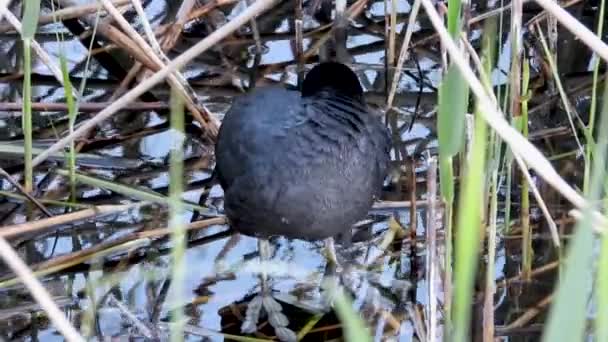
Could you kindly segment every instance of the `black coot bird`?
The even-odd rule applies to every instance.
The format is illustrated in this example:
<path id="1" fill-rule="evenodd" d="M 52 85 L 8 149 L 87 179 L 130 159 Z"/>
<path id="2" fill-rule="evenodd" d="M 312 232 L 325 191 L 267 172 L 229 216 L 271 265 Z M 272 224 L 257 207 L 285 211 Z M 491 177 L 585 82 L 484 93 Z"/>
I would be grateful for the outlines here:
<path id="1" fill-rule="evenodd" d="M 385 127 L 364 102 L 362 87 L 355 73 L 345 65 L 337 62 L 327 62 L 316 65 L 306 76 L 301 92 L 288 90 L 282 87 L 270 87 L 260 88 L 235 100 L 222 122 L 216 146 L 216 170 L 219 181 L 225 192 L 225 212 L 233 229 L 240 233 L 264 239 L 274 235 L 307 240 L 325 239 L 350 230 L 353 224 L 365 217 L 375 197 L 379 195 L 388 169 L 390 145 L 390 137 Z"/>

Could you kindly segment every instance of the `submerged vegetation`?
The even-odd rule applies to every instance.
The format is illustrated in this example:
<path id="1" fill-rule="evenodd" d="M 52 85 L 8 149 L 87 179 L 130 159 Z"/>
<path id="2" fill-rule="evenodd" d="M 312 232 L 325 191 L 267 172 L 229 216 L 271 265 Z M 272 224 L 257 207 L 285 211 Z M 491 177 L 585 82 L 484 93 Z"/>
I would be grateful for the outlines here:
<path id="1" fill-rule="evenodd" d="M 89 1 L 0 1 L 0 316 L 0 340 L 49 339 L 60 332 L 68 341 L 128 337 L 172 341 L 201 337 L 217 340 L 349 340 L 492 341 L 496 339 L 560 341 L 608 340 L 608 267 L 607 208 L 608 88 L 604 87 L 608 47 L 604 42 L 605 0 L 556 2 L 549 0 L 522 1 L 338 0 L 175 1 L 105 0 Z M 309 67 L 330 56 L 348 64 L 357 74 L 365 90 L 365 101 L 381 115 L 392 134 L 392 171 L 382 195 L 364 222 L 357 223 L 352 243 L 338 244 L 339 269 L 326 262 L 321 244 L 281 238 L 272 239 L 272 261 L 260 260 L 255 239 L 231 232 L 223 213 L 223 194 L 214 177 L 214 142 L 222 119 L 234 97 L 253 88 L 281 84 L 296 90 Z M 258 295 L 267 280 L 273 290 L 271 298 Z"/>

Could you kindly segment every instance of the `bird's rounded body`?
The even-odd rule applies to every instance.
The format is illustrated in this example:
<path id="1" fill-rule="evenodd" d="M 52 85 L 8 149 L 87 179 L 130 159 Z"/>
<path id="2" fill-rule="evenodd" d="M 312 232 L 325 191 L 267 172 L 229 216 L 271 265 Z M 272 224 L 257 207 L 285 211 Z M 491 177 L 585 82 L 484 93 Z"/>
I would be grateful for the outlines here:
<path id="1" fill-rule="evenodd" d="M 265 87 L 236 99 L 223 121 L 216 146 L 217 173 L 225 194 L 225 210 L 232 228 L 246 235 L 265 237 L 276 235 L 308 240 L 324 239 L 349 230 L 353 224 L 365 217 L 375 197 L 379 195 L 388 166 L 390 141 L 386 129 L 362 101 L 329 87 L 322 87 L 310 95 L 277 87 Z"/>

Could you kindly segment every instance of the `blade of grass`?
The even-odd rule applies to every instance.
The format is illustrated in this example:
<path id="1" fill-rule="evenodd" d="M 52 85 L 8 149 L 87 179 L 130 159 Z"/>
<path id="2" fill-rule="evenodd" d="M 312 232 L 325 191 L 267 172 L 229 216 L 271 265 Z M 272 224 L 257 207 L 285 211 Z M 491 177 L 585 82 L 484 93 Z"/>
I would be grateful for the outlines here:
<path id="1" fill-rule="evenodd" d="M 48 205 L 54 205 L 62 207 L 69 207 L 79 209 L 77 208 L 83 209 L 87 209 L 92 207 L 92 205 L 71 203 L 63 201 L 56 200 L 52 200 L 40 199 L 38 202 Z M 30 200 L 28 197 L 11 192 L 7 191 L 0 190 L 0 196 L 2 196 L 19 200 L 24 201 Z"/>
<path id="2" fill-rule="evenodd" d="M 314 327 L 324 316 L 324 314 L 318 314 L 313 316 L 312 316 L 300 330 L 297 335 L 298 341 L 302 340 Z"/>
<path id="3" fill-rule="evenodd" d="M 165 196 L 147 189 L 142 189 L 101 179 L 77 173 L 76 174 L 76 180 L 82 183 L 106 189 L 126 196 L 130 196 L 145 201 L 170 205 L 169 199 Z M 196 204 L 184 201 L 183 202 L 184 208 L 191 210 L 197 210 L 207 215 L 216 216 L 209 213 L 208 209 Z M 69 176 L 69 172 L 65 170 L 59 169 L 55 171 L 58 175 Z"/>
<path id="4" fill-rule="evenodd" d="M 575 232 L 568 250 L 563 275 L 556 291 L 555 301 L 550 310 L 548 320 L 543 333 L 543 341 L 579 341 L 584 339 L 587 322 L 587 304 L 592 284 L 590 268 L 593 262 L 595 252 L 593 246 L 594 236 L 591 227 L 594 223 L 592 214 L 593 206 L 589 205 L 584 207 L 582 217 L 575 227 Z M 604 87 L 603 102 L 599 126 L 597 142 L 594 148 L 592 173 L 588 197 L 591 203 L 596 203 L 601 195 L 602 185 L 605 181 L 606 171 L 605 167 L 606 161 L 605 155 L 608 144 L 608 87 Z"/>
<path id="5" fill-rule="evenodd" d="M 23 43 L 23 105 L 22 128 L 24 139 L 24 188 L 27 193 L 31 193 L 34 187 L 33 170 L 33 156 L 32 149 L 33 145 L 32 106 L 32 85 L 31 81 L 32 69 L 32 49 L 31 45 L 36 32 L 40 7 L 40 0 L 25 1 L 24 8 L 24 14 L 22 19 L 23 25 L 22 37 Z M 31 213 L 31 203 L 28 202 L 27 208 L 28 214 Z"/>
<path id="6" fill-rule="evenodd" d="M 608 235 L 604 234 L 601 238 L 600 252 L 597 267 L 597 280 L 595 288 L 595 292 L 597 297 L 597 314 L 594 323 L 595 341 L 608 341 Z M 608 194 L 608 180 L 604 179 L 604 192 Z M 608 209 L 608 197 L 603 200 L 604 210 Z M 604 2 L 602 1 L 602 7 Z"/>
<path id="7" fill-rule="evenodd" d="M 489 176 L 487 188 L 489 193 L 490 208 L 487 215 L 488 226 L 487 233 L 487 249 L 488 247 L 485 280 L 483 314 L 483 341 L 487 342 L 494 341 L 495 334 L 494 323 L 494 295 L 496 287 L 495 280 L 495 265 L 496 251 L 497 231 L 496 227 L 498 207 L 498 170 L 500 154 L 499 152 L 500 142 L 496 137 L 495 132 L 490 132 L 488 143 L 488 155 L 487 168 Z M 495 64 L 497 43 L 496 39 L 497 27 L 496 23 L 497 19 L 493 17 L 486 21 L 483 28 L 482 53 L 480 64 L 480 74 L 484 84 L 490 93 L 492 90 L 492 85 L 490 77 Z M 473 52 L 471 56 L 475 56 Z"/>
<path id="8" fill-rule="evenodd" d="M 95 23 L 91 37 L 86 60 L 83 72 L 83 76 L 78 93 L 78 97 L 74 97 L 74 92 L 63 47 L 64 38 L 62 33 L 56 33 L 56 39 L 60 46 L 59 51 L 60 64 L 64 85 L 64 90 L 66 98 L 66 103 L 68 110 L 68 118 L 69 134 L 74 133 L 74 128 L 78 114 L 78 103 L 76 100 L 82 98 L 89 73 L 89 69 L 92 53 L 91 53 L 97 32 L 98 25 L 101 11 L 101 4 L 97 4 L 97 9 Z M 68 167 L 69 174 L 70 198 L 72 202 L 76 202 L 76 158 L 79 149 L 72 140 L 68 146 L 69 150 L 66 156 L 66 163 Z M 51 8 L 53 12 L 53 17 L 54 23 L 58 21 L 54 2 L 51 2 Z"/>
<path id="9" fill-rule="evenodd" d="M 455 269 L 455 285 L 454 306 L 452 314 L 454 321 L 454 333 L 453 340 L 462 341 L 468 337 L 468 331 L 471 302 L 470 298 L 474 297 L 473 284 L 477 268 L 482 222 L 489 221 L 485 216 L 485 190 L 491 186 L 487 182 L 493 179 L 485 179 L 486 165 L 485 155 L 489 148 L 496 148 L 492 145 L 488 145 L 487 126 L 481 115 L 479 100 L 476 104 L 475 115 L 469 123 L 473 131 L 470 135 L 469 149 L 463 167 L 463 189 L 460 194 L 457 224 L 459 233 L 456 244 Z M 473 62 L 477 67 L 481 81 L 489 96 L 493 98 L 490 75 L 493 66 L 495 25 L 490 21 L 485 25 L 483 41 L 483 57 L 480 59 L 463 33 L 461 42 L 468 50 Z M 485 299 L 490 302 L 484 309 L 484 318 L 489 326 L 483 329 L 484 336 L 494 335 L 493 326 L 493 294 Z M 493 293 L 493 277 L 488 292 Z M 489 270 L 493 270 L 493 265 L 488 265 Z M 488 237 L 490 245 L 493 237 Z M 497 165 L 496 162 L 488 161 L 493 165 Z M 487 263 L 492 263 L 493 257 Z"/>
<path id="10" fill-rule="evenodd" d="M 481 211 L 484 200 L 483 192 L 485 185 L 485 162 L 487 139 L 486 123 L 480 115 L 481 107 L 478 105 L 475 111 L 475 126 L 471 157 L 467 162 L 464 175 L 462 191 L 460 195 L 457 220 L 458 234 L 456 241 L 455 252 L 454 281 L 454 306 L 452 312 L 452 316 L 454 327 L 453 341 L 462 342 L 468 341 L 468 327 L 470 326 L 471 304 L 474 292 L 473 286 L 474 278 L 477 268 L 480 241 L 479 237 L 482 221 Z"/>
<path id="11" fill-rule="evenodd" d="M 467 111 L 469 91 L 460 72 L 455 65 L 451 64 L 447 67 L 447 72 L 441 84 L 438 95 L 438 113 L 437 124 L 439 147 L 439 162 L 441 194 L 446 204 L 446 222 L 445 231 L 446 237 L 445 276 L 446 284 L 451 283 L 452 279 L 452 254 L 453 248 L 452 243 L 453 237 L 452 230 L 454 199 L 454 190 L 453 157 L 461 150 L 464 139 L 465 115 Z M 453 37 L 459 37 L 461 29 L 461 0 L 448 0 L 447 24 L 448 32 Z M 446 338 L 450 339 L 451 329 L 451 299 L 445 302 L 446 317 L 444 333 Z"/>
<path id="12" fill-rule="evenodd" d="M 183 222 L 183 217 L 184 207 L 181 197 L 183 190 L 183 156 L 184 128 L 184 104 L 180 94 L 178 94 L 176 89 L 172 87 L 171 96 L 171 113 L 170 122 L 174 140 L 172 143 L 170 154 L 170 187 L 169 204 L 170 212 L 169 225 L 173 231 L 171 238 L 172 242 L 172 248 L 171 252 L 172 262 L 172 274 L 171 305 L 174 308 L 171 315 L 172 323 L 170 331 L 171 341 L 176 342 L 183 341 L 183 331 L 186 320 L 183 310 L 183 295 L 184 289 L 183 284 L 185 273 L 185 269 L 184 258 L 186 246 L 185 226 Z"/>
<path id="13" fill-rule="evenodd" d="M 40 10 L 40 0 L 28 0 L 24 2 L 24 11 L 22 21 L 22 39 L 33 39 L 35 35 L 37 29 Z"/>
<path id="14" fill-rule="evenodd" d="M 31 40 L 28 38 L 23 38 L 24 59 L 23 64 L 24 75 L 23 76 L 23 105 L 22 128 L 24 139 L 24 187 L 27 192 L 32 192 L 33 188 L 33 166 L 32 159 L 33 155 L 32 150 L 33 145 L 32 130 L 32 111 L 31 104 L 32 100 L 31 69 Z"/>
<path id="15" fill-rule="evenodd" d="M 522 231 L 522 277 L 524 281 L 529 281 L 531 278 L 533 252 L 532 245 L 532 231 L 530 225 L 530 205 L 528 181 L 525 177 L 521 177 L 521 196 L 520 223 Z M 528 139 L 528 100 L 529 96 L 528 91 L 530 75 L 530 70 L 528 62 L 524 55 L 522 58 L 522 67 L 523 65 L 521 92 L 521 115 L 515 118 L 515 124 L 519 129 L 524 138 Z M 521 170 L 522 174 L 528 170 Z"/>
<path id="16" fill-rule="evenodd" d="M 486 130 L 485 123 L 477 114 L 475 122 L 475 135 L 472 147 L 471 159 L 467 166 L 464 180 L 463 191 L 460 197 L 457 224 L 459 235 L 456 240 L 455 271 L 455 293 L 453 317 L 455 330 L 454 341 L 465 341 L 469 324 L 471 301 L 473 294 L 473 282 L 478 260 L 479 236 L 482 219 L 480 214 L 483 201 L 484 178 L 486 139 Z"/>
<path id="17" fill-rule="evenodd" d="M 599 71 L 601 60 L 596 54 L 594 54 L 593 69 L 592 90 L 589 114 L 589 120 L 586 129 L 587 131 L 586 136 L 593 137 L 594 132 L 597 104 L 597 94 L 599 78 Z M 584 172 L 583 187 L 583 191 L 586 195 L 589 190 L 590 172 L 591 168 L 589 167 L 592 159 L 592 150 L 593 148 L 591 144 L 585 144 L 585 159 L 587 162 Z M 603 27 L 605 16 L 605 0 L 601 0 L 598 16 L 597 36 L 602 38 L 603 32 Z"/>
<path id="18" fill-rule="evenodd" d="M 68 109 L 69 132 L 73 133 L 77 115 L 77 111 L 75 101 L 72 92 L 73 90 L 66 59 L 63 49 L 60 48 L 59 56 L 61 69 L 64 83 L 66 102 Z M 74 140 L 69 143 L 69 151 L 66 155 L 66 162 L 69 174 L 70 197 L 72 202 L 76 202 L 76 153 Z"/>
<path id="19" fill-rule="evenodd" d="M 576 231 L 570 242 L 566 258 L 563 274 L 557 290 L 556 299 L 550 310 L 548 320 L 543 333 L 543 341 L 583 341 L 584 332 L 587 320 L 587 302 L 591 285 L 591 275 L 589 271 L 593 257 L 593 233 L 590 228 L 591 222 L 590 210 L 586 210 L 583 215 L 583 219 L 575 227 Z"/>
<path id="20" fill-rule="evenodd" d="M 597 315 L 594 322 L 594 327 L 595 337 L 597 341 L 608 341 L 608 235 L 604 234 L 601 238 L 600 252 L 597 267 L 597 278 L 595 290 L 597 298 Z M 599 70 L 601 59 L 596 56 L 593 69 L 593 80 L 589 120 L 587 127 L 587 135 L 593 136 L 595 121 L 595 114 L 597 106 L 597 94 L 599 74 Z M 601 0 L 598 21 L 597 35 L 602 38 L 603 30 L 603 25 L 605 18 L 605 1 Z M 586 168 L 584 176 L 584 192 L 588 195 L 589 189 L 590 168 Z M 585 151 L 587 160 L 592 161 L 596 158 L 592 155 L 592 150 L 590 144 L 586 144 L 586 150 Z M 604 179 L 604 193 L 608 193 L 608 182 Z M 608 210 L 608 197 L 604 199 L 604 211 Z"/>
<path id="21" fill-rule="evenodd" d="M 469 91 L 463 78 L 457 67 L 451 63 L 439 89 L 438 108 L 438 132 L 439 146 L 441 158 L 453 157 L 461 150 L 464 139 L 465 113 L 467 112 Z M 461 0 L 448 0 L 447 26 L 449 34 L 455 39 L 460 38 L 461 22 Z"/>
<path id="22" fill-rule="evenodd" d="M 86 153 L 79 153 L 77 156 L 78 165 L 82 165 L 97 169 L 110 169 L 114 170 L 125 169 L 134 169 L 142 166 L 143 162 L 139 160 L 125 158 L 104 156 Z M 0 155 L 8 159 L 17 157 L 21 158 L 24 154 L 24 148 L 22 145 L 18 146 L 17 143 L 23 143 L 19 141 L 5 141 L 0 143 Z M 58 153 L 54 153 L 48 157 L 54 162 L 65 163 L 65 155 Z M 45 151 L 43 150 L 45 149 L 33 147 L 32 150 L 33 155 L 37 155 Z"/>
<path id="23" fill-rule="evenodd" d="M 333 300 L 334 309 L 343 326 L 344 337 L 345 341 L 354 342 L 371 342 L 372 340 L 371 336 L 362 319 L 352 307 L 352 302 L 340 287 L 335 286 L 331 281 L 325 281 L 326 289 L 329 290 L 329 294 Z"/>

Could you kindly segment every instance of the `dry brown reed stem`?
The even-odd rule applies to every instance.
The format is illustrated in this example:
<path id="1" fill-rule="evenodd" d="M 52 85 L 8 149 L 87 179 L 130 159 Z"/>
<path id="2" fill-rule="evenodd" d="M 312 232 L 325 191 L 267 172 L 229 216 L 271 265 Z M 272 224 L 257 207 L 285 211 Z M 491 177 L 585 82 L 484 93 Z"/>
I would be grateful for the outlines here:
<path id="1" fill-rule="evenodd" d="M 193 10 L 197 3 L 197 0 L 186 0 L 182 2 L 176 16 L 176 21 L 166 30 L 164 32 L 161 38 L 161 51 L 166 52 L 171 50 L 175 45 L 181 36 L 184 26 L 188 21 L 188 16 Z M 132 0 L 136 7 L 141 7 L 140 0 Z"/>
<path id="2" fill-rule="evenodd" d="M 438 275 L 437 245 L 436 235 L 437 193 L 437 161 L 434 157 L 429 160 L 429 164 L 427 174 L 428 183 L 427 190 L 428 205 L 427 210 L 427 218 L 426 237 L 427 243 L 426 266 L 426 275 L 428 290 L 427 292 L 428 296 L 427 334 L 430 341 L 435 341 L 438 336 L 438 315 L 437 304 L 439 292 L 437 288 Z M 411 228 L 416 230 L 416 227 Z"/>
<path id="3" fill-rule="evenodd" d="M 93 118 L 85 123 L 73 132 L 58 141 L 49 148 L 39 155 L 33 160 L 33 166 L 38 165 L 48 158 L 53 153 L 59 151 L 76 138 L 80 137 L 103 121 L 112 116 L 126 104 L 131 102 L 156 85 L 174 71 L 184 66 L 190 61 L 208 49 L 216 44 L 222 39 L 236 30 L 252 18 L 262 13 L 270 7 L 277 0 L 257 0 L 254 4 L 250 6 L 230 21 L 190 48 L 173 60 L 165 67 L 152 75 L 147 79 L 139 84 L 105 109 L 100 112 Z"/>
<path id="4" fill-rule="evenodd" d="M 514 154 L 514 159 L 515 159 L 532 192 L 543 215 L 547 222 L 554 246 L 558 248 L 561 246 L 559 235 L 557 230 L 557 226 L 554 220 L 549 211 L 545 202 L 529 172 L 525 163 L 520 156 Z"/>
<path id="5" fill-rule="evenodd" d="M 97 33 L 101 35 L 118 46 L 123 49 L 136 60 L 150 68 L 153 68 L 155 64 L 153 62 L 148 56 L 145 51 L 141 50 L 135 42 L 117 28 L 112 25 L 110 21 L 106 20 L 102 20 L 96 21 L 97 17 L 94 15 L 86 15 L 79 18 L 92 27 L 96 27 Z M 75 6 L 74 2 L 70 0 L 58 0 L 59 3 L 65 7 Z"/>
<path id="6" fill-rule="evenodd" d="M 59 68 L 55 64 L 51 58 L 35 39 L 31 39 L 31 46 L 34 51 L 61 85 L 63 85 L 63 79 L 62 74 Z M 22 26 L 18 18 L 15 17 L 13 13 L 9 11 L 6 7 L 0 6 L 0 19 L 3 15 L 11 25 L 20 33 L 22 32 Z M 79 98 L 78 94 L 74 89 L 73 94 L 75 100 Z"/>
<path id="7" fill-rule="evenodd" d="M 25 285 L 34 299 L 37 301 L 47 314 L 47 316 L 67 341 L 85 341 L 67 319 L 65 315 L 57 306 L 48 292 L 34 275 L 25 263 L 20 258 L 17 253 L 6 240 L 0 237 L 0 256 L 4 262 L 17 276 Z"/>
<path id="8" fill-rule="evenodd" d="M 26 198 L 42 211 L 47 217 L 52 217 L 53 215 L 43 204 L 27 192 L 25 188 L 24 188 L 8 173 L 4 169 L 0 167 L 0 176 L 4 178 L 22 194 Z M 2 227 L 0 231 L 1 232 Z"/>
<path id="9" fill-rule="evenodd" d="M 110 97 L 110 101 L 114 101 L 121 96 L 126 93 L 130 85 L 137 76 L 142 69 L 144 65 L 138 61 L 135 62 L 131 67 L 126 76 L 121 80 L 120 84 L 116 87 L 114 91 Z"/>
<path id="10" fill-rule="evenodd" d="M 52 23 L 59 19 L 59 21 L 78 18 L 85 15 L 96 13 L 101 7 L 96 3 L 91 4 L 79 5 L 72 6 L 54 11 L 53 14 L 47 15 L 45 14 L 41 14 L 38 19 L 38 25 L 40 26 Z M 0 33 L 6 33 L 15 30 L 12 24 L 0 24 Z M 121 7 L 129 3 L 130 0 L 112 0 L 116 7 Z"/>
<path id="11" fill-rule="evenodd" d="M 583 92 L 589 92 L 593 84 L 593 78 L 589 75 L 587 76 L 579 77 L 575 77 L 569 80 L 569 83 L 571 83 L 566 91 L 567 97 L 573 98 L 577 95 Z M 558 101 L 562 100 L 561 99 L 559 94 L 549 96 L 543 101 L 532 108 L 528 110 L 529 116 L 537 113 Z M 599 75 L 598 80 L 600 83 L 604 81 L 606 77 L 606 73 L 602 73 L 604 74 Z M 531 138 L 537 135 L 537 132 L 533 132 L 528 136 Z M 571 131 L 569 128 L 568 130 L 570 133 Z M 539 96 L 543 96 L 541 93 Z M 553 128 L 556 129 L 561 129 L 559 128 Z"/>
<path id="12" fill-rule="evenodd" d="M 374 203 L 372 209 L 377 210 L 396 209 L 400 209 L 411 208 L 412 206 L 421 207 L 426 207 L 428 203 L 426 200 L 418 200 L 414 202 L 412 201 L 379 201 Z M 440 204 L 441 207 L 444 204 Z"/>
<path id="13" fill-rule="evenodd" d="M 534 0 L 543 8 L 552 15 L 567 29 L 575 36 L 583 42 L 593 51 L 606 61 L 608 61 L 608 46 L 593 32 L 586 27 L 554 1 L 552 0 Z"/>
<path id="14" fill-rule="evenodd" d="M 115 297 L 111 292 L 108 297 L 108 304 L 109 304 L 117 308 L 125 318 L 129 320 L 138 331 L 148 339 L 153 339 L 157 337 L 132 311 L 124 304 Z"/>
<path id="15" fill-rule="evenodd" d="M 487 253 L 485 273 L 485 283 L 483 295 L 483 307 L 482 330 L 484 342 L 494 342 L 495 330 L 494 324 L 495 320 L 494 307 L 494 297 L 496 290 L 496 283 L 495 270 L 497 242 L 497 229 L 498 207 L 498 166 L 494 166 L 491 170 L 489 181 L 490 184 L 489 193 L 488 227 L 486 228 L 487 244 Z"/>
<path id="16" fill-rule="evenodd" d="M 263 42 L 274 41 L 293 40 L 298 41 L 297 32 L 274 33 L 272 34 L 261 34 L 259 39 Z M 328 32 L 332 27 L 334 23 L 329 23 L 306 31 L 302 31 L 302 38 L 316 38 L 320 37 Z M 234 45 L 239 45 L 255 43 L 255 40 L 252 36 L 251 38 L 245 37 L 240 38 L 236 37 L 226 41 L 224 41 L 218 45 L 222 47 Z M 369 64 L 364 64 L 369 67 Z"/>
<path id="17" fill-rule="evenodd" d="M 386 110 L 390 109 L 392 106 L 396 91 L 397 85 L 399 81 L 401 74 L 402 69 L 405 62 L 408 58 L 408 50 L 413 31 L 420 6 L 420 0 L 415 0 L 409 15 L 406 34 L 405 33 L 405 38 L 402 44 L 395 71 L 393 77 L 386 105 Z"/>
<path id="18" fill-rule="evenodd" d="M 76 265 L 84 263 L 95 258 L 106 251 L 113 250 L 121 246 L 126 245 L 133 246 L 138 241 L 149 241 L 149 239 L 161 238 L 170 235 L 173 230 L 169 227 L 131 233 L 115 240 L 105 241 L 84 249 L 78 251 L 62 255 L 46 261 L 29 266 L 40 277 L 55 273 Z M 224 217 L 218 217 L 194 222 L 189 224 L 185 230 L 192 231 L 203 229 L 213 225 L 221 225 L 227 222 Z M 18 282 L 16 278 L 5 278 L 0 281 L 1 287 L 7 287 L 13 285 Z"/>
<path id="19" fill-rule="evenodd" d="M 387 66 L 393 66 L 395 61 L 396 25 L 396 8 L 394 0 L 384 0 L 384 14 L 385 18 L 384 22 L 385 30 L 384 34 L 385 44 L 385 53 L 386 57 L 385 61 Z M 390 10 L 389 7 L 389 1 L 390 3 Z"/>
<path id="20" fill-rule="evenodd" d="M 501 329 L 501 333 L 504 333 L 511 329 L 514 329 L 522 327 L 531 321 L 537 316 L 544 311 L 544 310 L 552 301 L 554 294 L 550 294 L 544 298 L 534 306 L 525 311 L 522 315 L 505 327 Z"/>
<path id="21" fill-rule="evenodd" d="M 199 336 L 205 338 L 202 340 L 211 339 L 215 336 L 224 340 L 240 340 L 250 342 L 266 342 L 276 340 L 276 338 L 272 338 L 268 337 L 266 338 L 246 337 L 235 335 L 226 334 L 222 332 L 197 326 L 192 324 L 184 324 L 183 328 L 185 333 L 189 335 Z M 160 328 L 167 331 L 171 329 L 171 323 L 163 323 L 165 322 L 157 324 Z M 342 325 L 337 325 L 332 328 L 337 330 Z M 308 333 L 316 332 L 315 328 Z"/>
<path id="22" fill-rule="evenodd" d="M 0 309 L 0 321 L 6 321 L 12 318 L 19 317 L 30 317 L 31 313 L 35 312 L 44 311 L 39 304 L 34 302 L 34 303 L 25 302 L 25 303 L 18 304 L 6 309 Z M 58 307 L 61 308 L 68 306 L 74 305 L 75 301 L 73 298 L 64 296 L 54 296 L 53 300 Z"/>
<path id="23" fill-rule="evenodd" d="M 511 11 L 511 4 L 507 4 L 507 5 L 488 11 L 471 18 L 467 23 L 470 26 L 474 24 L 478 23 L 491 17 L 499 15 L 504 12 Z M 433 40 L 438 39 L 438 33 L 434 33 L 430 35 L 416 41 L 412 43 L 412 48 L 421 46 L 429 43 Z M 524 0 L 524 4 L 526 2 L 533 0 Z M 580 0 L 573 0 L 576 1 L 582 1 Z"/>
<path id="24" fill-rule="evenodd" d="M 419 341 L 430 341 L 427 336 L 425 329 L 425 325 L 423 320 L 422 315 L 417 304 L 408 303 L 406 306 L 406 310 L 410 316 L 414 327 L 414 330 L 417 336 Z"/>
<path id="25" fill-rule="evenodd" d="M 194 222 L 187 225 L 186 230 L 189 231 L 197 230 L 208 227 L 212 225 L 219 225 L 228 223 L 226 217 L 215 217 L 217 218 L 212 218 Z M 138 238 L 158 238 L 169 235 L 174 231 L 171 227 L 166 227 L 150 230 L 142 231 L 137 233 Z"/>
<path id="26" fill-rule="evenodd" d="M 396 317 L 394 316 L 392 312 L 386 310 L 381 310 L 380 315 L 385 319 L 387 324 L 392 328 L 392 331 L 387 331 L 389 332 L 385 333 L 383 337 L 388 337 L 397 335 L 399 333 L 401 324 L 400 320 Z"/>
<path id="27" fill-rule="evenodd" d="M 185 77 L 177 70 L 168 76 L 168 82 L 177 89 L 186 102 L 187 107 L 194 117 L 202 126 L 204 131 L 212 137 L 216 136 L 218 131 L 219 123 L 216 118 L 205 110 L 199 110 L 196 99 L 196 95 L 193 91 L 187 92 L 188 87 Z M 134 41 L 142 51 L 145 51 L 147 56 L 151 59 L 154 65 L 151 70 L 157 71 L 165 67 L 165 64 L 161 58 L 154 53 L 152 48 L 132 27 L 113 5 L 109 0 L 100 0 L 106 9 L 117 22 L 120 26 Z"/>
<path id="28" fill-rule="evenodd" d="M 417 212 L 418 208 L 417 193 L 417 187 L 415 167 L 415 160 L 412 158 L 406 162 L 407 171 L 408 175 L 407 177 L 409 184 L 408 189 L 410 201 L 411 205 L 409 209 L 410 221 L 410 226 L 414 234 L 414 236 L 418 226 L 418 219 Z M 428 199 L 425 203 L 430 203 Z"/>
<path id="29" fill-rule="evenodd" d="M 303 55 L 303 59 L 306 60 L 311 57 L 317 54 L 320 47 L 332 37 L 334 30 L 334 26 L 332 25 L 330 30 L 317 40 Z M 348 20 L 351 20 L 358 16 L 365 8 L 366 3 L 367 4 L 368 0 L 358 0 L 350 6 L 346 12 Z"/>
<path id="30" fill-rule="evenodd" d="M 495 16 L 499 15 L 504 12 L 511 10 L 512 6 L 512 2 L 508 4 L 498 8 L 493 9 L 478 15 L 470 19 L 468 23 L 471 25 L 482 21 L 492 17 Z M 523 4 L 524 3 L 531 1 L 532 0 L 523 0 Z M 581 0 L 576 0 L 579 1 Z"/>
<path id="31" fill-rule="evenodd" d="M 510 108 L 511 115 L 515 118 L 521 117 L 521 72 L 522 62 L 521 57 L 523 52 L 522 31 L 523 1 L 521 0 L 513 0 L 512 4 L 511 19 L 511 33 L 513 38 L 511 40 L 511 65 L 509 71 L 510 103 Z"/>
<path id="32" fill-rule="evenodd" d="M 131 209 L 137 206 L 143 205 L 143 203 L 136 203 L 138 204 L 116 205 L 103 205 L 88 209 L 78 211 L 34 221 L 25 222 L 25 223 L 0 227 L 0 237 L 7 239 L 13 238 L 25 233 L 40 233 L 48 228 L 58 225 L 65 224 L 97 216 L 110 214 Z"/>
<path id="33" fill-rule="evenodd" d="M 132 102 L 121 109 L 124 110 L 136 110 L 143 111 L 169 109 L 169 103 L 158 101 L 156 102 Z M 31 105 L 33 111 L 68 111 L 68 106 L 64 103 L 38 102 L 33 102 Z M 97 112 L 109 106 L 111 102 L 80 102 L 78 105 L 79 112 Z M 0 102 L 0 111 L 10 111 L 21 112 L 23 108 L 23 103 L 17 102 Z M 21 113 L 11 116 L 21 116 Z"/>
<path id="34" fill-rule="evenodd" d="M 72 258 L 68 258 L 73 254 L 77 254 L 85 250 L 68 254 L 37 264 L 28 266 L 36 273 L 34 275 L 39 278 L 49 275 L 86 262 L 90 260 L 98 260 L 108 255 L 115 254 L 119 252 L 126 251 L 130 252 L 144 246 L 149 246 L 150 239 L 130 239 L 132 236 L 126 236 L 116 240 L 99 243 L 88 249 L 86 251 L 92 253 L 83 253 Z M 20 283 L 20 278 L 8 276 L 0 280 L 0 289 L 15 286 Z M 94 249 L 98 250 L 93 253 L 90 251 Z"/>
<path id="35" fill-rule="evenodd" d="M 145 12 L 143 6 L 139 0 L 131 0 L 134 7 L 137 13 L 140 18 L 141 22 L 148 44 L 152 47 L 155 54 L 165 63 L 169 61 L 168 57 L 165 55 L 164 50 L 162 50 Z M 181 32 L 181 25 L 175 23 L 167 29 L 163 30 L 163 37 L 167 36 L 171 32 L 176 30 L 172 29 L 179 26 L 178 37 Z M 180 11 L 181 13 L 184 6 L 189 6 L 193 1 L 184 1 L 180 7 L 179 13 Z M 144 43 L 142 47 L 146 45 Z"/>
<path id="36" fill-rule="evenodd" d="M 532 270 L 529 276 L 534 277 L 543 274 L 555 269 L 559 266 L 559 261 L 552 262 Z M 513 283 L 523 281 L 521 274 L 514 276 L 504 280 L 497 282 L 496 287 L 499 288 L 507 287 Z"/>
<path id="37" fill-rule="evenodd" d="M 224 6 L 238 2 L 238 0 L 213 0 L 205 2 L 201 7 L 194 10 L 188 14 L 186 22 L 197 19 L 205 15 L 210 11 L 218 7 Z"/>
<path id="38" fill-rule="evenodd" d="M 532 18 L 528 21 L 526 22 L 526 26 L 529 26 L 534 24 L 545 19 L 546 19 L 549 14 L 550 13 L 546 11 L 542 11 L 542 12 Z M 569 1 L 559 5 L 563 8 L 567 8 L 576 4 L 582 1 L 583 0 L 571 0 Z"/>
<path id="39" fill-rule="evenodd" d="M 157 55 L 162 61 L 161 66 L 169 62 L 169 58 L 164 54 L 172 49 L 180 38 L 184 26 L 187 21 L 187 16 L 196 4 L 196 0 L 187 0 L 182 3 L 177 14 L 175 23 L 165 30 L 161 38 L 161 43 L 159 44 L 148 20 L 140 0 L 131 0 L 138 14 L 141 18 L 148 40 L 154 49 Z M 217 131 L 220 123 L 199 98 L 196 92 L 189 84 L 181 73 L 176 72 L 176 77 L 183 87 L 186 94 L 186 100 L 192 99 L 192 104 L 188 102 L 186 104 L 197 121 L 201 124 L 203 128 L 209 131 Z M 202 122 L 202 118 L 208 120 L 209 124 L 215 126 L 210 128 Z"/>

